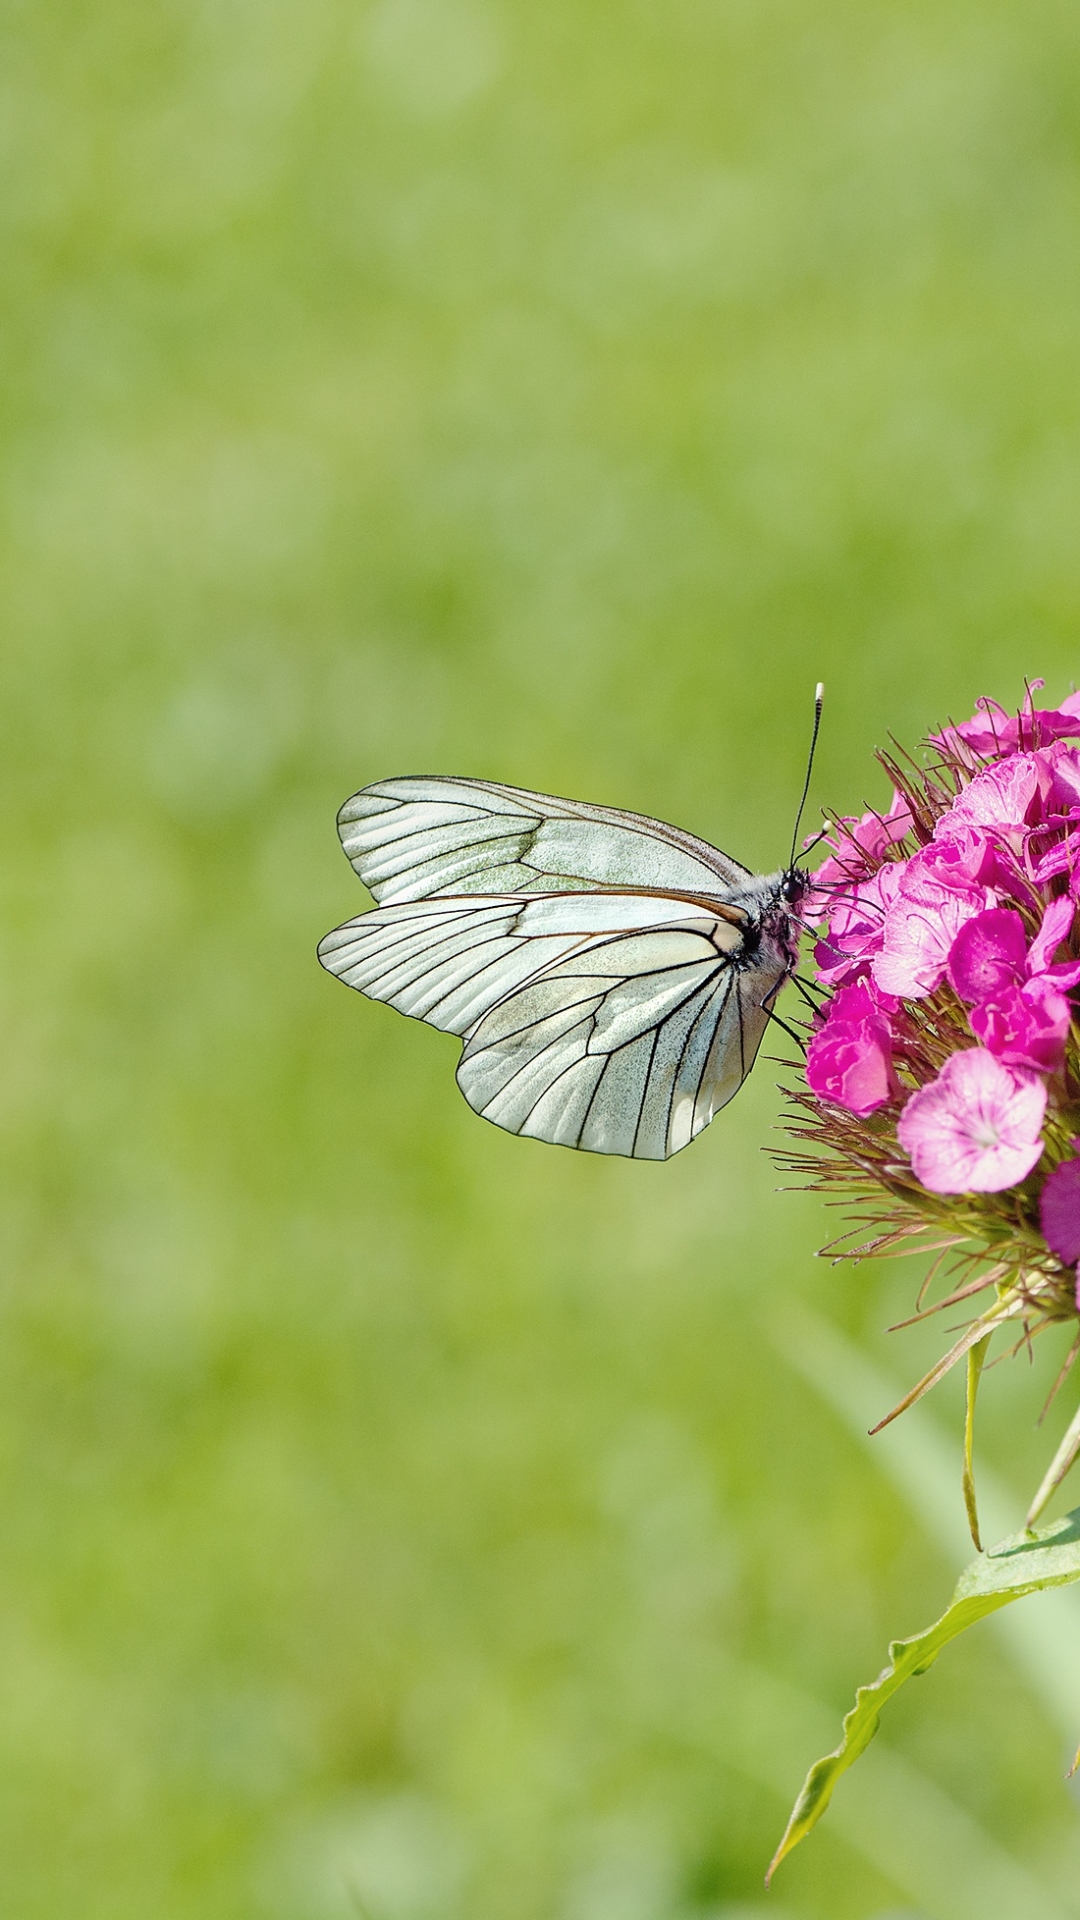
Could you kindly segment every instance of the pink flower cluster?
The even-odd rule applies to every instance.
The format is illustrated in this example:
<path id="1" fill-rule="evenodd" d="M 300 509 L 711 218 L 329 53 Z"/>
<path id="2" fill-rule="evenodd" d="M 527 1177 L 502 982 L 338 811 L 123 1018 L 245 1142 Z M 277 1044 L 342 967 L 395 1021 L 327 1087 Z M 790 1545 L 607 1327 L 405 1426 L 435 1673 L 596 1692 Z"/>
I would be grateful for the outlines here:
<path id="1" fill-rule="evenodd" d="M 922 1187 L 939 1194 L 1000 1191 L 1025 1180 L 1041 1159 L 1048 1099 L 1061 1082 L 1073 1010 L 1069 995 L 1080 982 L 1076 917 L 1080 893 L 1080 736 L 1080 693 L 1053 710 L 1036 710 L 1030 698 L 1015 717 L 986 701 L 975 719 L 933 738 L 950 783 L 926 786 L 939 799 L 929 813 L 915 791 L 896 790 L 888 812 L 840 822 L 829 843 L 833 851 L 815 875 L 811 904 L 820 916 L 818 975 L 832 994 L 808 1049 L 807 1080 L 817 1098 L 862 1116 L 894 1104 L 898 1142 Z M 1046 1184 L 1047 1203 L 1070 1201 L 1071 1234 L 1080 1249 L 1080 1158 L 1064 1163 Z"/>

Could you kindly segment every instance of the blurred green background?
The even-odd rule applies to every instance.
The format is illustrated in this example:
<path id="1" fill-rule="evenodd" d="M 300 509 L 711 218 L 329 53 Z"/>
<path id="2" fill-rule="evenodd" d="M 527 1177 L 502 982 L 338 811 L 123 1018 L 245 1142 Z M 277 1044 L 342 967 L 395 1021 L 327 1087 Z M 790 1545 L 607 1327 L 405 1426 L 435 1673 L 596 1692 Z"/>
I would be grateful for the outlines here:
<path id="1" fill-rule="evenodd" d="M 957 1393 L 869 1448 L 860 1434 L 938 1339 L 882 1331 L 914 1298 L 912 1264 L 835 1270 L 811 1257 L 835 1227 L 814 1200 L 774 1192 L 775 1069 L 768 1064 L 703 1139 L 667 1167 L 610 1162 L 509 1139 L 472 1117 L 453 1086 L 454 1043 L 346 992 L 316 967 L 315 940 L 365 901 L 336 844 L 334 809 L 357 786 L 394 772 L 467 772 L 658 813 L 769 869 L 786 855 L 817 677 L 829 690 L 814 796 L 844 810 L 883 794 L 870 750 L 1044 674 L 1059 695 L 1077 674 L 1080 601 L 1080 15 L 1062 0 L 800 0 L 548 0 L 10 0 L 0 34 L 4 1015 L 0 1462 L 0 1912 L 18 1920 L 866 1920 L 1080 1914 L 1080 1812 L 1061 1775 L 1080 1732 L 1080 1616 L 1029 1600 L 1006 1641 L 982 1627 L 893 1708 L 881 1741 L 767 1900 L 760 1880 L 802 1774 L 895 1634 L 929 1621 L 968 1555 L 957 1483 Z M 1015 1525 L 1073 1402 L 1032 1428 L 1061 1349 L 987 1377 L 981 1445 L 1006 1528 Z"/>

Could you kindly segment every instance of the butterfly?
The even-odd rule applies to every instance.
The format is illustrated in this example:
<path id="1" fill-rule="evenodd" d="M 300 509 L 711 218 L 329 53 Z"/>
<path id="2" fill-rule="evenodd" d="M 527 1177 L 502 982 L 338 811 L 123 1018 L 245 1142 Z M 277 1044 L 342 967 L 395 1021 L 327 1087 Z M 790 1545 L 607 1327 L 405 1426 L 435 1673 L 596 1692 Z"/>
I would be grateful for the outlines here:
<path id="1" fill-rule="evenodd" d="M 322 966 L 360 992 L 463 1039 L 457 1082 L 474 1111 L 510 1132 L 588 1151 L 663 1161 L 686 1146 L 736 1093 L 751 1069 L 778 993 L 797 962 L 798 908 L 809 882 L 793 861 L 769 876 L 758 876 L 699 838 L 644 815 L 550 796 L 493 782 L 452 777 L 405 777 L 376 782 L 346 800 L 337 818 L 343 849 L 378 905 L 325 936 L 318 949 Z"/>

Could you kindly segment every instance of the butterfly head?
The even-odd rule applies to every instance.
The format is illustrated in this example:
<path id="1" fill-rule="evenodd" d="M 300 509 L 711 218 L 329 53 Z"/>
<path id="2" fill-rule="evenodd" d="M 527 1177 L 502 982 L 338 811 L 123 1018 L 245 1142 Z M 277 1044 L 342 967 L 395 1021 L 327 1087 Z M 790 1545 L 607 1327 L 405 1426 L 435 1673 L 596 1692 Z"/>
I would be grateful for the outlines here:
<path id="1" fill-rule="evenodd" d="M 774 934 L 786 958 L 788 972 L 793 971 L 798 961 L 799 936 L 804 924 L 800 917 L 801 904 L 810 884 L 809 877 L 802 869 L 792 866 L 781 874 L 773 927 Z"/>

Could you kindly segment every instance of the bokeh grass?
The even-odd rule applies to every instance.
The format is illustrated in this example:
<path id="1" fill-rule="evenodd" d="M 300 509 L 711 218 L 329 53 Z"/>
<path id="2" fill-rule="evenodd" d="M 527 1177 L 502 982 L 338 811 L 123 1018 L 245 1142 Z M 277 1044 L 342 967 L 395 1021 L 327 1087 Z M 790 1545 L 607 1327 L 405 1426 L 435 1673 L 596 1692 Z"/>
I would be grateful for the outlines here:
<path id="1" fill-rule="evenodd" d="M 957 1566 L 771 1336 L 800 1295 L 905 1379 L 923 1358 L 918 1337 L 880 1335 L 911 1299 L 909 1274 L 814 1267 L 828 1225 L 814 1201 L 780 1196 L 762 1153 L 778 1108 L 769 1065 L 701 1142 L 667 1168 L 612 1164 L 506 1138 L 469 1115 L 452 1084 L 453 1044 L 353 997 L 318 972 L 313 943 L 363 899 L 335 843 L 333 811 L 357 785 L 396 771 L 469 772 L 656 812 L 768 869 L 785 856 L 817 677 L 829 684 L 816 796 L 843 809 L 878 795 L 869 749 L 1044 673 L 1058 692 L 1077 674 L 1080 601 L 1080 20 L 1063 3 L 613 0 L 257 0 L 15 0 L 3 13 L 2 518 L 0 568 L 5 1005 L 0 1403 L 0 1909 L 14 1920 L 746 1920 L 802 1771 L 889 1639 L 938 1613 Z M 1003 1849 L 1030 1878 L 1034 1913 L 1076 1912 L 1080 1847 L 1054 1714 L 987 1634 L 956 1650 L 893 1716 L 896 1845 L 832 1816 L 769 1898 L 774 1920 L 972 1913 L 971 1856 L 930 1828 Z M 983 1443 L 1022 1509 L 1053 1437 L 1030 1432 L 1054 1355 L 987 1379 Z"/>

